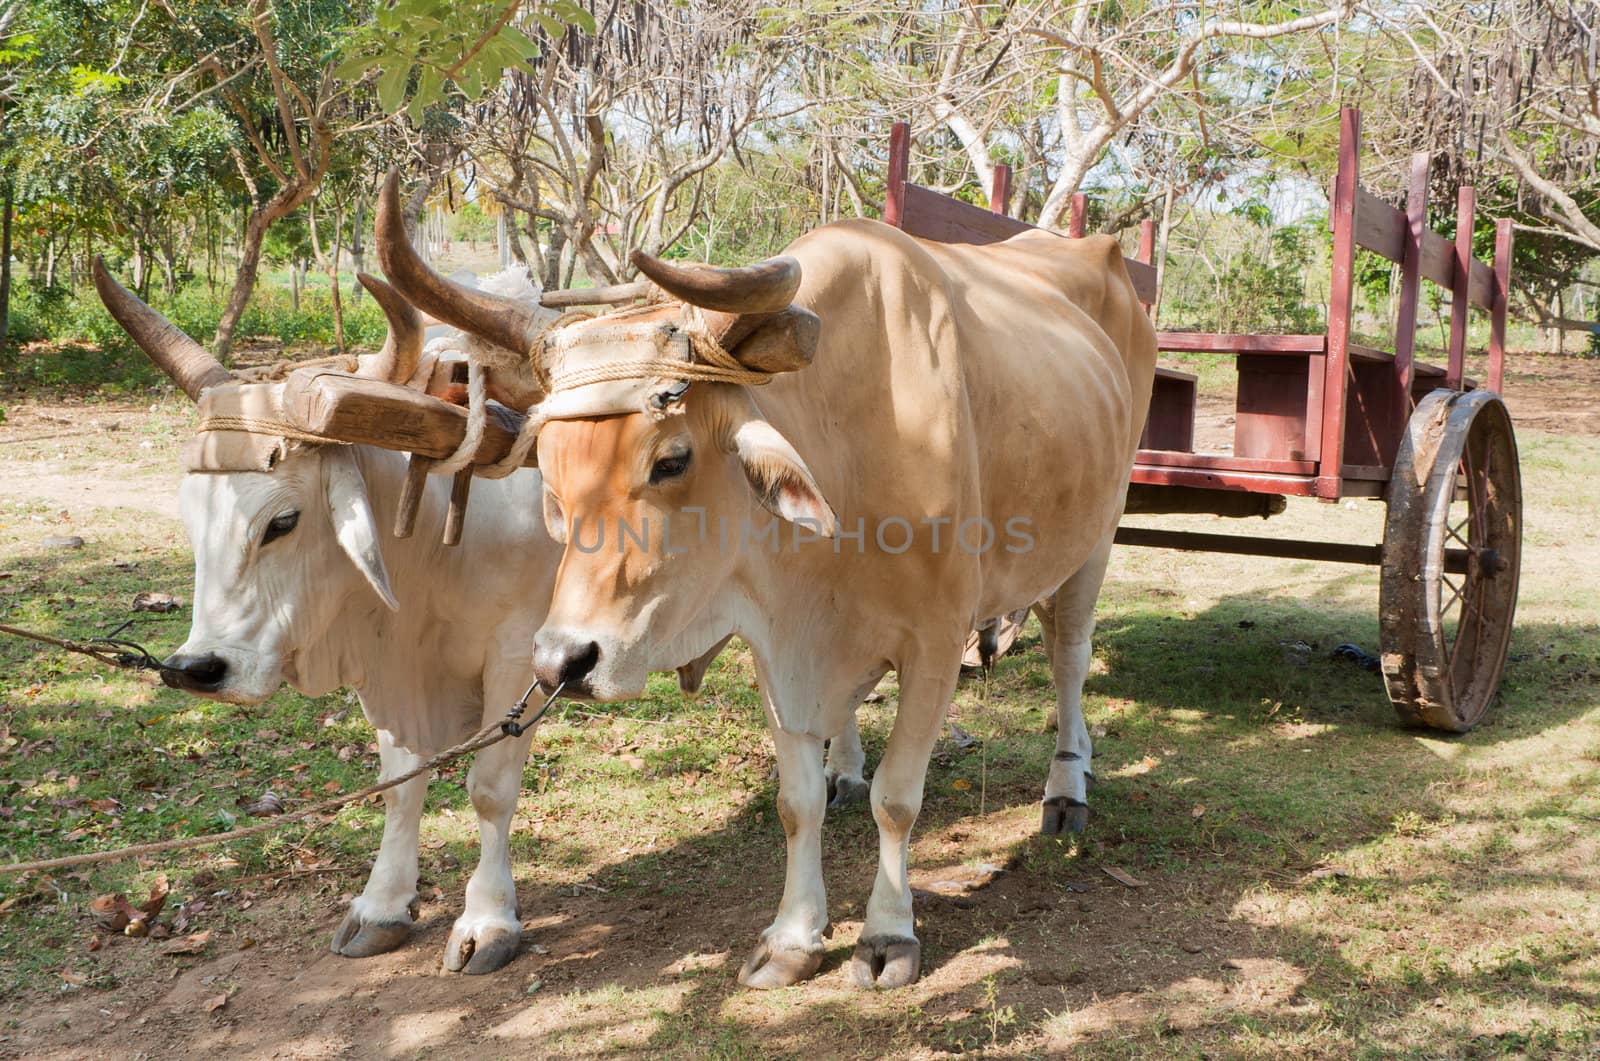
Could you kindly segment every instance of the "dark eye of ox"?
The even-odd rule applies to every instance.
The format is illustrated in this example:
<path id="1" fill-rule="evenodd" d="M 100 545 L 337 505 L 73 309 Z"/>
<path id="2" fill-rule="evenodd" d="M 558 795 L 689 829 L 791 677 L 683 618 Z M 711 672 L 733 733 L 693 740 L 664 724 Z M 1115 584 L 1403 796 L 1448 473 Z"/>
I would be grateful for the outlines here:
<path id="1" fill-rule="evenodd" d="M 262 540 L 263 545 L 267 544 L 290 533 L 296 527 L 299 517 L 299 511 L 291 511 L 277 516 L 269 522 Z"/>
<path id="2" fill-rule="evenodd" d="M 665 481 L 682 476 L 689 466 L 691 455 L 689 451 L 663 457 L 657 460 L 652 467 L 649 479 L 650 485 L 657 485 Z"/>

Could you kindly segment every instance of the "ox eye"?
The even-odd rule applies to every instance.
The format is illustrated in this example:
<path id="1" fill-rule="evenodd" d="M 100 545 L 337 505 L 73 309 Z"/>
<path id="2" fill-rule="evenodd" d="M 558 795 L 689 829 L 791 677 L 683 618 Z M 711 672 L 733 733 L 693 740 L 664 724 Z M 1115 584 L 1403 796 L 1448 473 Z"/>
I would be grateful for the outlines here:
<path id="1" fill-rule="evenodd" d="M 296 527 L 299 517 L 299 511 L 291 511 L 277 516 L 269 522 L 262 540 L 263 545 L 267 544 L 290 533 Z"/>
<path id="2" fill-rule="evenodd" d="M 657 460 L 652 467 L 649 479 L 651 486 L 682 476 L 688 468 L 691 457 L 690 451 L 664 457 Z"/>

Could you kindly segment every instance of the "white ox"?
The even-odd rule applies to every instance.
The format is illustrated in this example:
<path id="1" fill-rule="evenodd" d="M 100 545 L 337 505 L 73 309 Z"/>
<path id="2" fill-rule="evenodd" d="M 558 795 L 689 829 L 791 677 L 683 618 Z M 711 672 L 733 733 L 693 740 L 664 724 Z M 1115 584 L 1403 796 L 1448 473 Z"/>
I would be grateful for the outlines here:
<path id="1" fill-rule="evenodd" d="M 843 221 L 808 233 L 778 259 L 741 269 L 681 269 L 639 254 L 634 262 L 678 303 L 628 309 L 541 336 L 514 306 L 451 285 L 410 253 L 392 179 L 379 203 L 378 248 L 388 277 L 421 309 L 511 349 L 532 349 L 550 383 L 538 445 L 547 524 L 566 547 L 548 617 L 534 642 L 540 682 L 608 700 L 636 696 L 647 676 L 736 632 L 752 647 L 779 762 L 778 814 L 787 837 L 788 867 L 780 908 L 739 975 L 751 987 L 790 985 L 819 969 L 828 919 L 819 832 L 827 797 L 822 741 L 845 731 L 862 695 L 889 669 L 899 672 L 900 704 L 869 798 L 880 836 L 879 866 L 850 973 L 859 985 L 889 987 L 915 980 L 922 962 L 907 874 L 909 834 L 921 807 L 927 763 L 955 687 L 964 644 L 974 622 L 1038 603 L 1058 694 L 1058 746 L 1046 778 L 1042 830 L 1082 828 L 1091 748 L 1081 709 L 1094 609 L 1149 399 L 1156 343 L 1113 240 L 1032 232 L 983 248 L 925 242 L 873 221 Z M 776 374 L 760 387 L 738 367 Z"/>
<path id="2" fill-rule="evenodd" d="M 286 682 L 308 696 L 352 686 L 377 734 L 382 777 L 398 776 L 504 713 L 532 681 L 527 647 L 543 616 L 560 553 L 537 514 L 541 478 L 531 470 L 475 484 L 472 517 L 457 548 L 440 545 L 449 482 L 428 483 L 412 537 L 400 540 L 388 535 L 405 475 L 405 457 L 373 447 L 309 445 L 231 432 L 209 432 L 210 455 L 182 479 L 181 513 L 196 556 L 193 623 L 186 643 L 168 661 L 171 683 L 201 697 L 233 703 L 259 703 Z M 480 861 L 466 888 L 465 909 L 452 928 L 444 955 L 444 968 L 478 974 L 499 968 L 515 954 L 521 933 L 507 841 L 531 733 L 478 752 L 467 781 L 480 829 Z M 349 957 L 366 957 L 398 947 L 411 933 L 418 872 L 418 834 L 428 777 L 424 775 L 384 792 L 386 811 L 381 847 L 366 885 L 332 938 L 332 950 Z M 241 389 L 209 354 L 96 267 L 101 298 L 140 345 L 201 407 Z M 421 329 L 415 310 L 379 281 L 368 284 L 390 318 L 390 341 L 362 370 L 379 378 L 405 381 L 418 371 Z"/>

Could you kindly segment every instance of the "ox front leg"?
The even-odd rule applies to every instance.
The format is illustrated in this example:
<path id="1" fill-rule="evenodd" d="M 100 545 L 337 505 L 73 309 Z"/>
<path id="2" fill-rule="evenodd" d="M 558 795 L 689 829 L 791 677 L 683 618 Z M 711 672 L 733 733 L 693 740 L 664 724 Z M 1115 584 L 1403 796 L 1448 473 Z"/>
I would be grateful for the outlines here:
<path id="1" fill-rule="evenodd" d="M 1038 609 L 1057 692 L 1057 747 L 1049 769 L 1042 806 L 1041 833 L 1051 835 L 1081 832 L 1088 824 L 1087 785 L 1092 781 L 1091 764 L 1092 747 L 1082 710 L 1082 689 L 1091 664 L 1095 606 L 1101 588 L 1111 544 L 1109 537 L 1089 560 L 1057 592 L 1052 600 Z"/>
<path id="2" fill-rule="evenodd" d="M 870 801 L 879 834 L 879 866 L 860 937 L 851 962 L 851 978 L 860 987 L 892 988 L 910 984 L 920 976 L 921 944 L 917 938 L 908 869 L 910 835 L 922 803 L 927 766 L 955 688 L 959 667 L 959 645 L 935 677 L 909 670 L 902 673 L 900 704 L 883 758 L 873 777 Z"/>
<path id="3" fill-rule="evenodd" d="M 398 948 L 409 936 L 413 925 L 418 873 L 418 845 L 421 816 L 429 778 L 424 774 L 382 793 L 385 803 L 384 830 L 380 848 L 364 892 L 352 901 L 348 913 L 331 940 L 332 951 L 351 958 L 367 957 Z M 379 729 L 380 780 L 402 775 L 420 765 L 425 757 L 395 746 L 390 732 Z"/>
<path id="4" fill-rule="evenodd" d="M 774 729 L 779 771 L 777 810 L 787 840 L 787 868 L 784 892 L 776 919 L 764 932 L 738 975 L 740 984 L 761 989 L 790 986 L 815 974 L 824 957 L 823 935 L 828 926 L 825 889 L 821 861 L 821 828 L 828 796 L 824 777 L 822 741 L 814 737 Z"/>
<path id="5" fill-rule="evenodd" d="M 865 799 L 869 792 L 868 783 L 864 780 L 865 760 L 856 715 L 852 711 L 844 731 L 829 741 L 824 774 L 828 796 L 828 808 L 838 809 Z"/>
<path id="6" fill-rule="evenodd" d="M 509 840 L 512 820 L 521 787 L 523 769 L 532 738 L 532 731 L 507 739 L 476 752 L 468 778 L 468 791 L 479 820 L 480 850 L 478 865 L 467 885 L 464 911 L 454 924 L 446 947 L 443 964 L 446 971 L 482 974 L 500 969 L 516 955 L 521 941 L 521 924 L 510 857 Z"/>

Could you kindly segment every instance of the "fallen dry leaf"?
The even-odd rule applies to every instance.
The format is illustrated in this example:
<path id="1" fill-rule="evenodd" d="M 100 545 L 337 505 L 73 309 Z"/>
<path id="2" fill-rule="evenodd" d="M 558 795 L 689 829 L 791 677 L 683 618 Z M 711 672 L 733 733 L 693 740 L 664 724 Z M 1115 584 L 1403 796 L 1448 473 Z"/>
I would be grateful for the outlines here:
<path id="1" fill-rule="evenodd" d="M 205 1008 L 207 1013 L 213 1013 L 227 1005 L 228 1001 L 228 996 L 225 992 L 212 997 L 205 1002 Z"/>
<path id="2" fill-rule="evenodd" d="M 961 791 L 970 790 L 972 786 L 971 782 L 965 779 L 958 779 L 953 781 L 951 787 L 956 790 Z"/>
<path id="3" fill-rule="evenodd" d="M 159 915 L 170 893 L 170 885 L 167 875 L 163 872 L 158 873 L 152 884 L 148 899 L 139 907 L 146 917 L 152 921 Z"/>
<path id="4" fill-rule="evenodd" d="M 1103 871 L 1113 879 L 1127 887 L 1134 888 L 1144 887 L 1146 882 L 1139 880 L 1117 866 L 1102 866 Z"/>
<path id="5" fill-rule="evenodd" d="M 335 793 L 341 791 L 341 784 L 337 781 L 331 780 L 323 785 L 323 791 L 327 793 Z"/>
<path id="6" fill-rule="evenodd" d="M 181 606 L 181 601 L 171 594 L 159 591 L 141 591 L 134 596 L 132 603 L 132 612 L 143 612 L 166 613 L 177 611 Z"/>
<path id="7" fill-rule="evenodd" d="M 269 789 L 256 800 L 244 806 L 243 811 L 246 815 L 255 816 L 272 816 L 282 814 L 285 808 L 282 798 L 276 793 Z"/>
<path id="8" fill-rule="evenodd" d="M 1191 811 L 1192 818 L 1198 819 L 1204 815 L 1206 811 L 1206 807 L 1202 804 L 1196 804 Z"/>
<path id="9" fill-rule="evenodd" d="M 203 952 L 209 940 L 211 930 L 204 930 L 172 940 L 161 947 L 161 952 L 166 955 L 179 956 L 196 955 Z"/>

